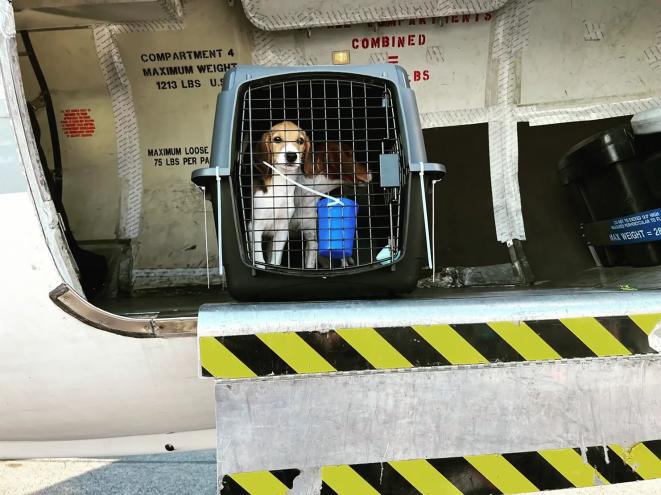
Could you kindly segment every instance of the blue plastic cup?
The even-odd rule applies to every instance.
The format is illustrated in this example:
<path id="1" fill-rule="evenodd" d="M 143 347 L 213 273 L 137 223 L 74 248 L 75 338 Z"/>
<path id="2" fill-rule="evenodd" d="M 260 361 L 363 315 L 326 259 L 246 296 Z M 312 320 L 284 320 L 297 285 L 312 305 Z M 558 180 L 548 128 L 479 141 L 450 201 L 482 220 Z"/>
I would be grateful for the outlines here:
<path id="1" fill-rule="evenodd" d="M 352 256 L 353 247 L 356 229 L 356 219 L 358 211 L 358 204 L 354 201 L 344 198 L 337 198 L 341 203 L 333 204 L 333 200 L 325 198 L 317 202 L 319 255 L 333 259 L 340 259 Z"/>

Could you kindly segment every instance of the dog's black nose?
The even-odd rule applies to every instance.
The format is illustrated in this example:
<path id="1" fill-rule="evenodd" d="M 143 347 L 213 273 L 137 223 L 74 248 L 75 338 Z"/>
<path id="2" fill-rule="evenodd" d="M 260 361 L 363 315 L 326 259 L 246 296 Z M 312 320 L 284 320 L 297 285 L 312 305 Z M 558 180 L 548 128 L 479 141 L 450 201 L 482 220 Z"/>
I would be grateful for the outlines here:
<path id="1" fill-rule="evenodd" d="M 285 157 L 288 163 L 294 163 L 297 159 L 297 153 L 293 152 L 287 152 Z"/>

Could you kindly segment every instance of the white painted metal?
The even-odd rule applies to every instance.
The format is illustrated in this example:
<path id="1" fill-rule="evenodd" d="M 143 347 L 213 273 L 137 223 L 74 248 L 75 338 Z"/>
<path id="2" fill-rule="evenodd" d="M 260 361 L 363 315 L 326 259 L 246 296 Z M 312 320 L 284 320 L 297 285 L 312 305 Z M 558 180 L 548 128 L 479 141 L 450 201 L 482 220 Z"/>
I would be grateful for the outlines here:
<path id="1" fill-rule="evenodd" d="M 132 455 L 138 455 L 151 452 L 155 453 L 166 452 L 164 446 L 169 444 L 177 451 L 184 451 L 215 448 L 216 438 L 215 428 L 201 430 L 145 435 L 139 435 L 73 440 L 27 441 L 0 441 L 0 458 L 15 459 L 45 457 L 60 457 L 64 455 L 74 457 L 106 457 Z"/>
<path id="2" fill-rule="evenodd" d="M 118 439 L 111 447 L 117 454 L 156 451 L 164 448 L 146 440 L 141 451 L 131 436 L 207 429 L 213 427 L 213 406 L 211 384 L 196 378 L 197 357 L 194 338 L 168 339 L 132 339 L 93 329 L 61 311 L 49 299 L 48 292 L 63 281 L 46 247 L 30 195 L 25 192 L 0 195 L 0 211 L 12 213 L 0 215 L 0 231 L 13 234 L 10 242 L 0 242 L 0 269 L 3 273 L 0 297 L 2 312 L 0 331 L 2 361 L 0 365 L 0 388 L 2 395 L 0 406 L 0 458 L 11 456 L 101 454 L 109 445 L 105 437 L 124 437 L 125 445 Z M 43 441 L 61 441 L 79 439 L 98 439 L 83 445 L 65 442 L 39 444 Z M 191 441 L 186 444 L 193 449 L 208 446 Z"/>
<path id="3" fill-rule="evenodd" d="M 132 339 L 93 329 L 63 312 L 48 297 L 49 292 L 63 282 L 76 287 L 75 275 L 65 253 L 51 201 L 35 172 L 37 156 L 27 120 L 16 58 L 15 40 L 6 16 L 10 14 L 3 3 L 3 35 L 0 39 L 0 67 L 2 78 L 0 98 L 0 183 L 11 176 L 11 191 L 6 184 L 0 192 L 0 274 L 0 391 L 0 457 L 34 455 L 80 455 L 86 452 L 99 454 L 111 446 L 116 454 L 159 451 L 157 436 L 173 432 L 188 432 L 213 428 L 213 405 L 211 384 L 196 379 L 197 358 L 195 338 L 165 339 Z M 191 433 L 183 443 L 189 449 L 209 446 L 206 435 Z M 158 435 L 150 438 L 139 439 L 135 435 Z M 85 445 L 70 441 L 88 439 Z M 107 437 L 118 437 L 110 443 Z"/>
<path id="4" fill-rule="evenodd" d="M 46 247 L 30 195 L 24 192 L 0 195 L 0 211 L 12 213 L 0 215 L 0 231 L 13 234 L 10 242 L 0 242 L 0 269 L 3 273 L 0 297 L 2 312 L 0 331 L 2 361 L 0 365 L 0 388 L 2 395 L 0 406 L 0 457 L 40 454 L 40 441 L 98 439 L 96 445 L 86 444 L 89 453 L 102 452 L 107 438 L 209 429 L 213 427 L 213 406 L 211 384 L 196 379 L 197 361 L 195 339 L 190 337 L 177 339 L 132 339 L 93 329 L 61 311 L 49 299 L 48 292 L 63 281 Z M 81 455 L 82 447 L 64 442 L 57 444 L 43 444 L 49 455 Z M 137 452 L 135 439 L 127 438 L 124 452 L 119 439 L 113 449 L 117 453 Z M 143 452 L 157 450 L 153 442 L 145 442 Z M 24 446 L 27 450 L 22 455 L 19 446 Z"/>

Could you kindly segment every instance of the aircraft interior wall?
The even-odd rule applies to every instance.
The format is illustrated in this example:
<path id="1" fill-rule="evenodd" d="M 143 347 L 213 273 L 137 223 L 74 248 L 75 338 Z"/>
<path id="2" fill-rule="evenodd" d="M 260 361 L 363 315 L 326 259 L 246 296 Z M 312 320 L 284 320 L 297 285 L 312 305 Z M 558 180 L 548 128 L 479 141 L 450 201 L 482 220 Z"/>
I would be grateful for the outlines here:
<path id="1" fill-rule="evenodd" d="M 346 50 L 353 64 L 389 61 L 389 57 L 406 68 L 417 96 L 429 161 L 447 165 L 447 178 L 435 186 L 435 236 L 436 268 L 441 276 L 431 284 L 450 290 L 468 285 L 542 287 L 626 286 L 661 287 L 661 268 L 598 268 L 581 236 L 578 219 L 557 174 L 557 163 L 570 147 L 593 134 L 627 122 L 635 101 L 661 97 L 660 63 L 651 47 L 659 47 L 660 5 L 652 0 L 605 0 L 597 5 L 589 0 L 515 1 L 518 18 L 527 27 L 512 38 L 511 58 L 500 59 L 494 49 L 504 36 L 498 20 L 499 12 L 276 32 L 260 31 L 248 21 L 240 3 L 194 0 L 186 1 L 182 20 L 28 31 L 52 97 L 61 156 L 63 203 L 71 231 L 82 248 L 103 256 L 108 266 L 104 289 L 96 295 L 101 305 L 114 306 L 107 300 L 159 293 L 196 294 L 206 300 L 217 300 L 220 289 L 215 233 L 210 203 L 204 206 L 203 194 L 190 180 L 191 171 L 208 165 L 216 100 L 225 72 L 237 64 L 329 64 L 333 51 Z M 54 160 L 43 97 L 22 43 L 18 46 L 26 96 L 36 115 L 47 163 L 52 169 Z M 493 144 L 501 127 L 514 139 L 506 153 Z M 207 291 L 207 260 L 203 223 L 207 222 L 212 289 Z M 509 93 L 500 86 L 504 64 L 511 64 Z M 525 270 L 512 272 L 515 262 Z"/>

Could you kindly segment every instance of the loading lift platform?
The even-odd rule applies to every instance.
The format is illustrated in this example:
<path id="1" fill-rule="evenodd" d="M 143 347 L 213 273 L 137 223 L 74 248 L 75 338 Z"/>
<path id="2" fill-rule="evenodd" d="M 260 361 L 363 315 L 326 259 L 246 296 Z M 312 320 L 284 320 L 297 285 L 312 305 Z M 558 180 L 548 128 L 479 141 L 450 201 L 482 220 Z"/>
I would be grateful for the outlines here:
<path id="1" fill-rule="evenodd" d="M 204 305 L 199 312 L 198 333 L 201 377 L 215 380 L 217 435 L 218 491 L 222 494 L 479 494 L 509 494 L 623 483 L 661 478 L 661 336 L 661 291 L 516 291 L 482 297 L 307 303 Z"/>

